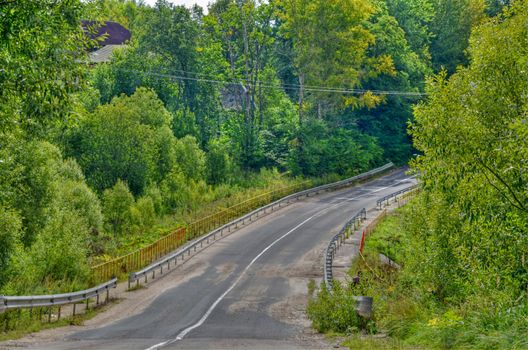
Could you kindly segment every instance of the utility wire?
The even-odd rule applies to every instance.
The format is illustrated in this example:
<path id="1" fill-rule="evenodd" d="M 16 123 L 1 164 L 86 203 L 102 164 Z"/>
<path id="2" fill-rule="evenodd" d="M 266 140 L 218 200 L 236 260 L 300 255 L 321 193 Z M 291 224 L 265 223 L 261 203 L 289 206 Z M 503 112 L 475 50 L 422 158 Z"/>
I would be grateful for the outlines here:
<path id="1" fill-rule="evenodd" d="M 426 93 L 402 91 L 397 91 L 357 89 L 352 89 L 328 87 L 302 86 L 303 90 L 307 92 L 319 92 L 338 93 L 356 95 L 364 94 L 368 92 L 378 95 L 392 95 L 414 97 L 422 97 L 427 95 Z M 204 82 L 222 85 L 233 86 L 245 86 L 240 82 L 228 81 L 215 79 L 184 76 L 180 75 L 149 72 L 134 70 L 122 70 L 127 72 L 144 74 L 144 75 L 167 79 L 184 80 L 191 81 Z M 297 90 L 301 89 L 301 85 L 291 84 L 274 84 L 267 82 L 256 81 L 256 83 L 244 84 L 254 88 L 256 87 L 268 89 L 274 89 Z M 190 72 L 179 70 L 175 70 L 186 74 L 190 74 L 206 76 L 205 74 Z"/>
<path id="2" fill-rule="evenodd" d="M 186 75 L 194 75 L 200 77 L 204 77 L 207 79 L 217 80 L 217 78 L 209 74 L 200 73 L 183 70 L 175 69 L 172 68 L 165 71 L 169 73 L 176 72 L 185 74 L 185 77 L 190 78 Z M 268 82 L 258 81 L 257 80 L 257 84 L 264 84 L 276 86 L 278 88 L 283 88 L 286 86 L 291 87 L 296 89 L 300 89 L 301 85 L 297 84 L 284 83 L 278 84 Z M 329 90 L 327 89 L 336 90 L 352 90 L 350 89 L 334 88 L 326 86 L 308 85 L 303 85 L 303 89 L 320 89 Z M 378 92 L 382 93 L 388 91 L 380 90 L 357 89 L 351 89 L 362 93 L 369 91 L 372 92 Z M 392 92 L 413 94 L 428 95 L 424 93 L 404 91 L 389 91 Z M 226 83 L 232 83 L 238 85 L 241 83 L 230 81 L 231 82 L 226 81 Z M 426 84 L 423 81 L 422 84 Z"/>

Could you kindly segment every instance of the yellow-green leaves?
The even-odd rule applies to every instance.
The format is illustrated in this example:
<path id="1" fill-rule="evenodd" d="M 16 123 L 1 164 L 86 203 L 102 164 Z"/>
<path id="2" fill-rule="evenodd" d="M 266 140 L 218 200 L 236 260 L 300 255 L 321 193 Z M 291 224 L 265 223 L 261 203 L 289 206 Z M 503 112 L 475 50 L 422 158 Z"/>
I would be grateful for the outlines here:
<path id="1" fill-rule="evenodd" d="M 419 171 L 430 206 L 424 215 L 428 218 L 424 231 L 428 230 L 433 233 L 427 240 L 436 254 L 427 265 L 442 266 L 444 257 L 449 256 L 452 271 L 460 271 L 446 274 L 447 280 L 456 279 L 458 286 L 452 285 L 447 297 L 460 300 L 476 295 L 507 295 L 510 299 L 500 301 L 505 305 L 513 306 L 526 295 L 528 267 L 521 258 L 528 250 L 528 237 L 525 230 L 528 225 L 528 135 L 526 123 L 526 109 L 528 105 L 528 71 L 525 66 L 528 61 L 527 37 L 528 3 L 519 1 L 502 21 L 489 21 L 476 28 L 471 37 L 469 50 L 470 64 L 467 68 L 460 68 L 449 79 L 444 71 L 428 82 L 429 99 L 415 108 L 416 123 L 411 128 L 415 146 L 422 154 L 413 164 Z M 495 276 L 489 281 L 486 277 Z"/>

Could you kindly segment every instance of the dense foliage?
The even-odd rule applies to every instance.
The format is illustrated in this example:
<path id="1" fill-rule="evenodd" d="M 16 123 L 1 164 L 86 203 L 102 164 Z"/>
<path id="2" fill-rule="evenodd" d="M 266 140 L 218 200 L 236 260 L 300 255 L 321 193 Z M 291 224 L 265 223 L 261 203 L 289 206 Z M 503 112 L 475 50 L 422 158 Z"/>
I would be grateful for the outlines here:
<path id="1" fill-rule="evenodd" d="M 422 192 L 409 207 L 384 223 L 367 244 L 366 260 L 359 259 L 353 270 L 353 276 L 361 270 L 361 284 L 347 287 L 338 296 L 374 295 L 376 308 L 372 330 L 385 332 L 392 336 L 392 340 L 369 343 L 371 347 L 403 347 L 452 348 L 519 349 L 527 347 L 528 289 L 528 179 L 527 175 L 528 135 L 526 92 L 528 88 L 525 66 L 528 59 L 527 41 L 528 2 L 516 1 L 501 15 L 480 24 L 473 32 L 469 40 L 469 66 L 458 68 L 456 73 L 449 77 L 443 72 L 430 79 L 426 89 L 430 96 L 415 107 L 411 132 L 416 149 L 421 153 L 411 164 L 420 175 Z M 331 305 L 325 293 L 321 293 L 312 303 L 313 311 Z M 385 266 L 379 259 L 380 252 L 390 257 L 403 267 L 401 271 Z M 351 347 L 367 346 L 355 336 L 350 342 Z M 324 321 L 317 312 L 311 312 L 317 326 Z M 330 328 L 336 332 L 346 328 L 341 325 Z M 359 326 L 355 320 L 349 326 Z"/>
<path id="2" fill-rule="evenodd" d="M 438 299 L 455 304 L 466 303 L 474 306 L 490 317 L 498 318 L 509 309 L 525 308 L 528 282 L 528 268 L 526 264 L 526 255 L 528 244 L 528 189 L 527 184 L 528 126 L 526 122 L 526 103 L 527 78 L 524 66 L 528 56 L 526 46 L 528 15 L 528 3 L 519 0 L 500 18 L 482 24 L 473 34 L 470 41 L 470 65 L 448 79 L 441 73 L 428 86 L 430 98 L 415 108 L 416 121 L 412 128 L 416 146 L 423 154 L 412 164 L 422 175 L 424 193 L 421 203 L 424 209 L 416 218 L 424 226 L 420 229 L 424 252 L 429 256 L 428 262 L 421 270 L 421 276 Z"/>
<path id="3" fill-rule="evenodd" d="M 144 232 L 172 226 L 190 212 L 246 188 L 288 182 L 290 178 L 277 176 L 278 171 L 300 176 L 351 175 L 389 160 L 404 164 L 414 152 L 405 129 L 426 77 L 444 66 L 450 74 L 458 64 L 468 63 L 465 51 L 471 27 L 500 12 L 503 1 L 451 0 L 350 0 L 322 1 L 290 0 L 217 0 L 209 6 L 207 15 L 197 6 L 190 9 L 160 0 L 152 7 L 130 0 L 0 0 L 0 290 L 4 293 L 18 293 L 55 287 L 54 282 L 64 280 L 58 289 L 70 289 L 88 283 L 89 266 L 93 259 L 145 242 Z M 80 25 L 82 20 L 115 21 L 130 29 L 133 38 L 125 48 L 115 51 L 109 64 L 88 64 L 87 52 L 99 44 L 88 39 Z M 518 169 L 502 174 L 485 173 L 513 204 L 523 200 L 516 178 Z M 508 158 L 502 158 L 496 148 L 523 156 L 517 148 L 486 139 L 487 153 L 480 154 L 480 167 L 494 167 L 486 158 L 496 154 L 499 164 L 508 170 Z M 524 123 L 512 123 L 510 131 L 522 140 Z M 428 141 L 416 132 L 418 149 L 426 153 Z M 434 106 L 419 108 L 419 125 L 425 125 L 424 111 Z M 518 215 L 505 215 L 509 224 L 518 222 Z M 493 127 L 479 131 L 491 137 Z M 475 87 L 493 93 L 484 83 Z M 507 99 L 493 108 L 513 104 Z M 435 89 L 448 89 L 441 80 Z M 454 128 L 457 124 L 445 119 L 447 127 Z M 514 76 L 521 85 L 522 73 Z"/>

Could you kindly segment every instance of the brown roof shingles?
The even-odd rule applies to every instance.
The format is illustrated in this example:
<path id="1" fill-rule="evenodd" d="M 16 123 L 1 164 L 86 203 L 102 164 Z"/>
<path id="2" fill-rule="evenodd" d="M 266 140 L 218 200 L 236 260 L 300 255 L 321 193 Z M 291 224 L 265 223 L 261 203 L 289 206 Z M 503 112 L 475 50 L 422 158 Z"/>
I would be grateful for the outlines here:
<path id="1" fill-rule="evenodd" d="M 82 25 L 86 34 L 92 39 L 98 39 L 98 46 L 101 47 L 108 45 L 120 45 L 124 44 L 131 39 L 131 33 L 119 23 L 107 21 L 103 23 L 93 21 L 89 21 L 83 20 Z"/>

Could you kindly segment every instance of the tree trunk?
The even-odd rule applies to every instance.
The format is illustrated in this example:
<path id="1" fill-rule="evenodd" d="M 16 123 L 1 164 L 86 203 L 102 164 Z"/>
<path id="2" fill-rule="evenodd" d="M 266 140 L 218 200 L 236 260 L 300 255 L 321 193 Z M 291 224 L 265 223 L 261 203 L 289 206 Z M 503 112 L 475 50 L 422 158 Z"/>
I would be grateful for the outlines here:
<path id="1" fill-rule="evenodd" d="M 305 79 L 304 73 L 301 73 L 299 76 L 299 83 L 300 87 L 299 92 L 299 126 L 301 126 L 303 122 L 303 115 L 304 91 L 304 77 Z"/>

